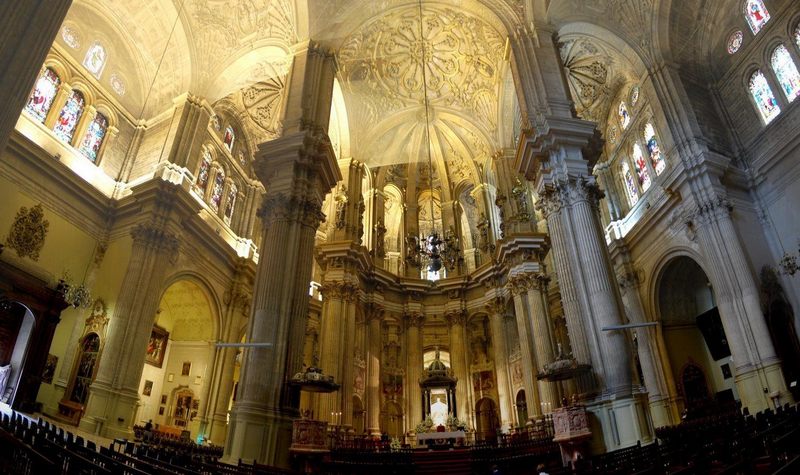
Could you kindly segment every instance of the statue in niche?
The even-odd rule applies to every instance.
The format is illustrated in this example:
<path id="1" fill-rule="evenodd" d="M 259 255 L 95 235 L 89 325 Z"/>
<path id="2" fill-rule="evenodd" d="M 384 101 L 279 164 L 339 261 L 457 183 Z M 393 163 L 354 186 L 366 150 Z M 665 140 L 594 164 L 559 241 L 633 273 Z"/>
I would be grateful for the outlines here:
<path id="1" fill-rule="evenodd" d="M 342 183 L 335 198 L 336 208 L 335 217 L 336 215 L 335 223 L 336 229 L 343 229 L 346 224 L 346 207 L 348 200 L 347 194 L 347 190 L 346 186 Z"/>
<path id="2" fill-rule="evenodd" d="M 378 218 L 377 222 L 374 227 L 375 232 L 376 236 L 376 246 L 375 253 L 376 257 L 381 258 L 385 257 L 385 237 L 386 229 L 381 218 Z"/>
<path id="3" fill-rule="evenodd" d="M 441 396 L 437 396 L 435 402 L 431 403 L 431 418 L 435 426 L 442 426 L 446 425 L 448 412 L 448 407 L 446 403 L 441 401 Z"/>
<path id="4" fill-rule="evenodd" d="M 478 249 L 485 253 L 492 252 L 494 247 L 490 242 L 489 237 L 489 230 L 490 224 L 488 219 L 483 212 L 481 215 L 477 225 L 479 232 L 478 242 L 477 245 Z"/>
<path id="5" fill-rule="evenodd" d="M 519 178 L 516 178 L 515 185 L 512 189 L 512 193 L 517 203 L 518 210 L 516 217 L 518 221 L 528 220 L 529 216 L 528 212 L 527 189 L 520 180 Z"/>
<path id="6" fill-rule="evenodd" d="M 362 196 L 358 202 L 359 236 L 358 234 L 359 239 L 359 243 L 363 243 L 364 227 L 364 222 L 363 217 L 365 210 L 365 203 Z"/>
<path id="7" fill-rule="evenodd" d="M 495 201 L 496 206 L 499 208 L 499 217 L 500 223 L 499 227 L 500 233 L 500 239 L 504 239 L 505 223 L 505 203 L 507 202 L 507 198 L 503 193 L 499 193 Z"/>

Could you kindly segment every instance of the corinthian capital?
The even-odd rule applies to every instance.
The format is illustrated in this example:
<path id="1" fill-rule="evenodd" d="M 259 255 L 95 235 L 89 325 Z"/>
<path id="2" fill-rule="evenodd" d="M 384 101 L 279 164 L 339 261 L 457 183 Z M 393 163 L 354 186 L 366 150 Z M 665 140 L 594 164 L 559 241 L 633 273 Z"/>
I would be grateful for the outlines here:
<path id="1" fill-rule="evenodd" d="M 485 307 L 488 313 L 492 316 L 501 315 L 501 316 L 505 314 L 507 306 L 507 301 L 505 297 L 496 297 L 487 301 Z"/>
<path id="2" fill-rule="evenodd" d="M 338 299 L 350 302 L 355 301 L 359 289 L 357 285 L 349 282 L 325 282 L 320 287 L 320 291 L 322 294 L 324 299 Z"/>
<path id="3" fill-rule="evenodd" d="M 420 328 L 424 324 L 425 320 L 425 315 L 419 312 L 411 312 L 404 314 L 404 320 L 406 329 L 413 327 Z"/>
<path id="4" fill-rule="evenodd" d="M 171 263 L 175 263 L 177 261 L 179 245 L 179 241 L 176 235 L 160 226 L 149 223 L 142 223 L 137 225 L 131 230 L 131 234 L 134 244 L 138 244 L 155 250 L 166 255 Z"/>
<path id="5" fill-rule="evenodd" d="M 462 309 L 458 310 L 447 312 L 444 316 L 448 324 L 448 326 L 459 325 L 463 326 L 466 322 L 467 316 L 467 312 Z"/>

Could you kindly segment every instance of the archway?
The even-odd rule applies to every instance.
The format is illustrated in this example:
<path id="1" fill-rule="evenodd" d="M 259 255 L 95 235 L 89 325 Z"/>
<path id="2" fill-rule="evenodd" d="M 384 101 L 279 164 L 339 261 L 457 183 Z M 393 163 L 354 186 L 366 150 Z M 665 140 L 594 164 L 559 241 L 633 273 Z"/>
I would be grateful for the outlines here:
<path id="1" fill-rule="evenodd" d="M 528 420 L 528 415 L 526 397 L 524 390 L 519 390 L 517 394 L 515 400 L 515 406 L 517 414 L 518 425 L 523 427 Z"/>
<path id="2" fill-rule="evenodd" d="M 35 317 L 28 308 L 17 302 L 8 301 L 0 303 L 0 401 L 16 407 L 17 394 L 19 386 L 25 372 L 25 368 L 29 347 L 35 324 Z"/>
<path id="3" fill-rule="evenodd" d="M 498 424 L 497 406 L 493 400 L 485 396 L 477 402 L 475 408 L 476 430 L 476 440 L 494 440 L 496 436 Z"/>
<path id="4" fill-rule="evenodd" d="M 179 435 L 188 430 L 193 441 L 199 435 L 205 436 L 206 424 L 213 412 L 214 407 L 207 407 L 212 385 L 220 383 L 212 380 L 216 349 L 216 312 L 208 291 L 194 278 L 183 278 L 173 282 L 162 295 L 148 347 L 139 390 L 141 405 L 137 418 L 139 425 L 151 419 L 158 430 L 168 434 Z"/>
<path id="5" fill-rule="evenodd" d="M 681 256 L 673 259 L 666 264 L 657 285 L 657 301 L 660 314 L 665 344 L 674 380 L 678 383 L 679 401 L 690 414 L 701 414 L 713 400 L 732 400 L 737 397 L 732 371 L 731 355 L 709 280 L 702 268 L 691 257 Z"/>

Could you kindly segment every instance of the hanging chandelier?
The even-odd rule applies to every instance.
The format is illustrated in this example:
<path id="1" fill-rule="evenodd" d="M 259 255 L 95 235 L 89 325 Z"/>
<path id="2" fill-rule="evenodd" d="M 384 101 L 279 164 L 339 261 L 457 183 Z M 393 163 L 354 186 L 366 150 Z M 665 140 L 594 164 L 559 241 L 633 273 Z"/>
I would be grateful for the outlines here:
<path id="1" fill-rule="evenodd" d="M 433 183 L 433 172 L 430 133 L 430 116 L 425 58 L 426 58 L 426 43 L 423 31 L 423 23 L 422 0 L 418 1 L 419 14 L 419 39 L 421 50 L 420 60 L 421 66 L 425 116 L 425 139 L 428 163 L 428 183 L 431 191 L 430 208 L 430 215 L 431 225 L 429 234 L 421 233 L 419 237 L 411 235 L 408 239 L 408 251 L 407 260 L 417 267 L 424 267 L 430 272 L 439 272 L 444 266 L 449 270 L 454 270 L 463 259 L 460 252 L 459 239 L 452 228 L 440 235 L 436 228 L 436 223 L 434 214 Z"/>

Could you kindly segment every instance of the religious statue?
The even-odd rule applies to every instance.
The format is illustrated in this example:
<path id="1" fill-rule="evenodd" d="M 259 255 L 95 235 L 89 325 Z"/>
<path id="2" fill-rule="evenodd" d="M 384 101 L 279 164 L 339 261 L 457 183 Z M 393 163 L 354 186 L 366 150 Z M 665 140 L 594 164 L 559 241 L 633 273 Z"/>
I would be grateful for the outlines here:
<path id="1" fill-rule="evenodd" d="M 346 224 L 346 205 L 348 201 L 347 194 L 347 190 L 346 186 L 342 184 L 335 198 L 336 206 L 335 219 L 335 223 L 336 229 L 343 229 Z"/>
<path id="2" fill-rule="evenodd" d="M 431 404 L 431 418 L 435 426 L 446 425 L 447 420 L 448 408 L 447 404 L 441 401 L 441 397 L 437 395 L 436 402 Z"/>

